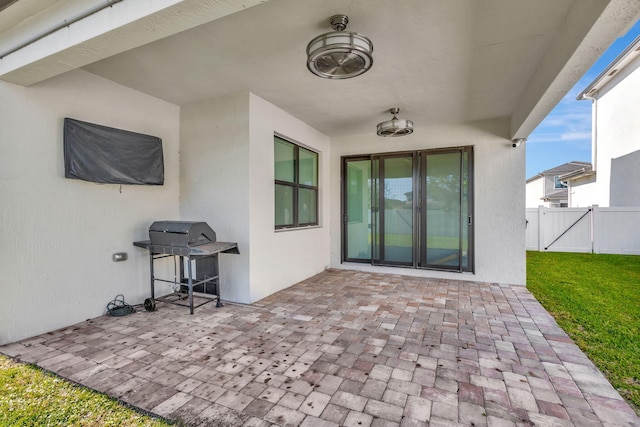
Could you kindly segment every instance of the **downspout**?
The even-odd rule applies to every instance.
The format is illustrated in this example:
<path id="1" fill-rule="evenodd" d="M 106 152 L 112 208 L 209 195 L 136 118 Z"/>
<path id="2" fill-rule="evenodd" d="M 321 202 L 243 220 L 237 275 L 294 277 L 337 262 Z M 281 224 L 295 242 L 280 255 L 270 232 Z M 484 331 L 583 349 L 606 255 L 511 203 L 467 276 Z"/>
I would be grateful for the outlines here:
<path id="1" fill-rule="evenodd" d="M 588 99 L 592 101 L 592 171 L 595 172 L 597 171 L 597 158 L 598 136 L 598 129 L 597 124 L 598 114 L 597 103 L 597 99 L 591 96 L 585 94 L 581 97 L 584 99 Z"/>
<path id="2" fill-rule="evenodd" d="M 17 46 L 5 51 L 0 54 L 0 60 L 7 56 L 36 42 L 54 33 L 59 30 L 69 26 L 98 12 L 124 0 L 107 0 L 75 16 L 65 20 L 57 25 L 34 36 L 21 43 Z"/>

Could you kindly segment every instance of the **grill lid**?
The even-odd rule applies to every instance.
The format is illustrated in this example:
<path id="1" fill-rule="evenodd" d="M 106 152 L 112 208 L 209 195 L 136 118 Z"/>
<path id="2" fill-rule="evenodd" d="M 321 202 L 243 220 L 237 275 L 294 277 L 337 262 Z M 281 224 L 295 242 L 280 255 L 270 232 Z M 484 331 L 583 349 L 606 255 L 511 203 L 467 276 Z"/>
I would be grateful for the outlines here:
<path id="1" fill-rule="evenodd" d="M 216 242 L 216 235 L 206 222 L 178 221 L 165 221 L 155 221 L 149 228 L 149 233 L 150 243 L 153 245 L 185 247 L 195 246 Z"/>

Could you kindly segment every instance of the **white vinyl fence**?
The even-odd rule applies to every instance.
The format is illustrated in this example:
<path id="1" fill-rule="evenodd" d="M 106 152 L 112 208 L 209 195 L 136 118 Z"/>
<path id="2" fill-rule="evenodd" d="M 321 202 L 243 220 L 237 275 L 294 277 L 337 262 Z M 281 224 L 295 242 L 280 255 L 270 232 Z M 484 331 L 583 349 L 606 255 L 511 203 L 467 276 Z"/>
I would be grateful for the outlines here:
<path id="1" fill-rule="evenodd" d="M 586 208 L 546 208 L 542 207 L 526 209 L 527 228 L 526 235 L 526 244 L 527 250 L 558 252 L 577 252 L 619 254 L 631 254 L 640 255 L 640 207 L 611 207 L 605 208 L 596 205 Z"/>

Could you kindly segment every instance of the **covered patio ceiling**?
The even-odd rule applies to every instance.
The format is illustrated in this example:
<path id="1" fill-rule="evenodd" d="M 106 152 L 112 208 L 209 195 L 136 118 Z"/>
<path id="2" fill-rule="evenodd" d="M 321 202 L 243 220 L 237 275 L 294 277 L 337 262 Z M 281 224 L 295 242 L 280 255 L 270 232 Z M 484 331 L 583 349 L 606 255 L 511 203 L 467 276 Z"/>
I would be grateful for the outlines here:
<path id="1" fill-rule="evenodd" d="M 412 119 L 418 127 L 504 118 L 511 119 L 511 134 L 504 137 L 526 137 L 599 56 L 640 15 L 640 2 L 629 0 L 594 1 L 570 0 L 474 0 L 445 1 L 433 0 L 374 1 L 306 0 L 271 0 L 245 9 L 235 1 L 227 0 L 215 4 L 225 4 L 231 13 L 172 35 L 160 25 L 143 20 L 138 23 L 154 30 L 156 40 L 142 45 L 134 40 L 136 32 L 130 30 L 116 41 L 123 46 L 104 49 L 104 54 L 87 55 L 85 70 L 143 92 L 179 105 L 249 90 L 330 136 L 352 133 L 374 132 L 376 123 L 389 119 L 388 108 L 398 106 L 402 117 Z M 347 14 L 350 20 L 347 30 L 362 33 L 373 41 L 374 64 L 370 71 L 354 79 L 331 81 L 318 78 L 306 69 L 305 47 L 315 35 L 331 31 L 328 20 L 333 14 Z M 0 78 L 21 84 L 35 83 L 37 79 L 21 79 L 30 69 L 28 65 L 3 73 L 0 66 Z M 181 2 L 180 16 L 199 13 L 206 2 Z M 11 22 L 0 20 L 0 31 L 10 28 Z M 95 50 L 95 39 L 84 42 Z"/>

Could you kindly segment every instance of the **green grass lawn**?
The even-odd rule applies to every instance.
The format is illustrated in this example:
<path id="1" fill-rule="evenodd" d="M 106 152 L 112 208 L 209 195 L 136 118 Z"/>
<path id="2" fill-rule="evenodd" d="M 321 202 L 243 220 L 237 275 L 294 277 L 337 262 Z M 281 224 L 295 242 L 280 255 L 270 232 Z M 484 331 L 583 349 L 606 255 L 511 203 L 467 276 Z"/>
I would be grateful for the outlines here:
<path id="1" fill-rule="evenodd" d="M 592 254 L 527 252 L 527 287 L 578 345 L 607 377 L 613 385 L 635 408 L 640 414 L 640 256 Z"/>
<path id="2" fill-rule="evenodd" d="M 72 384 L 32 366 L 16 363 L 6 357 L 0 355 L 0 426 L 142 426 L 157 427 L 170 425 L 160 420 L 143 415 L 100 393 Z"/>

